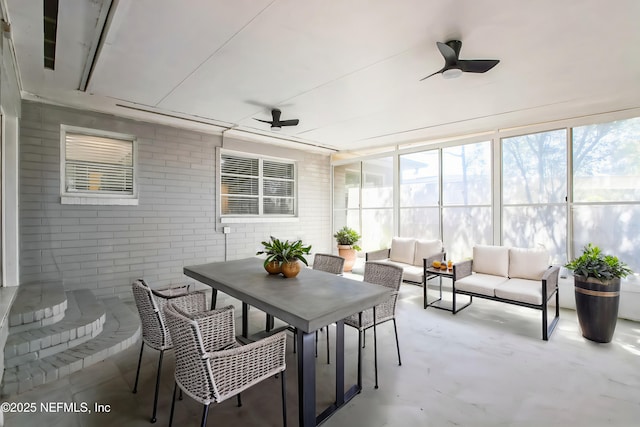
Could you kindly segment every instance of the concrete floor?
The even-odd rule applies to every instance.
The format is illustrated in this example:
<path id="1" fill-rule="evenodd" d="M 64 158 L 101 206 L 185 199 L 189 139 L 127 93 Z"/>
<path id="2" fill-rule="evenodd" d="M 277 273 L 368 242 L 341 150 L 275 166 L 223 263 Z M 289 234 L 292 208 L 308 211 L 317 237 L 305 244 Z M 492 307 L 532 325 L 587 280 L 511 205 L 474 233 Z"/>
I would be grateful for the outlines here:
<path id="1" fill-rule="evenodd" d="M 540 313 L 529 309 L 480 300 L 456 315 L 440 310 L 422 308 L 422 288 L 404 284 L 401 290 L 397 314 L 403 366 L 398 366 L 392 323 L 378 327 L 380 389 L 373 388 L 373 335 L 368 333 L 364 359 L 364 390 L 322 425 L 327 426 L 450 426 L 637 426 L 640 419 L 640 323 L 619 320 L 613 342 L 599 345 L 582 338 L 574 311 L 562 310 L 558 327 L 548 342 L 541 340 Z M 9 400 L 16 403 L 36 403 L 34 413 L 5 413 L 5 426 L 149 426 L 158 352 L 145 350 L 138 394 L 131 393 L 139 349 L 137 345 L 94 366 Z M 236 407 L 234 398 L 212 407 L 209 414 L 209 426 L 281 426 L 280 380 L 269 379 L 243 394 L 243 407 Z M 318 378 L 318 412 L 332 400 L 334 364 L 327 365 L 322 332 L 317 363 Z M 287 400 L 290 427 L 297 425 L 297 379 L 291 337 L 288 343 Z M 173 381 L 171 371 L 173 356 L 170 351 L 165 358 L 157 425 L 167 425 Z M 202 406 L 186 398 L 176 404 L 175 426 L 199 425 Z M 41 402 L 86 404 L 92 411 L 95 404 L 109 405 L 109 412 L 97 413 L 44 412 L 40 406 Z M 355 382 L 357 333 L 346 327 L 347 380 Z M 252 309 L 251 320 L 255 330 L 264 323 L 264 315 Z"/>

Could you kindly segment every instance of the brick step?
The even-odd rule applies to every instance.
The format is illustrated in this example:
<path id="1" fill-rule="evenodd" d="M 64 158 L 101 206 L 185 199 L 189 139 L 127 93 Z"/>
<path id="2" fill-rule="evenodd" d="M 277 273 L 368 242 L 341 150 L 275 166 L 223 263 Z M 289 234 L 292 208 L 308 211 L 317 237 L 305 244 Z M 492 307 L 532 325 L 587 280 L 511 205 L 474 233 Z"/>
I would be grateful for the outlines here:
<path id="1" fill-rule="evenodd" d="M 116 297 L 98 300 L 105 306 L 106 318 L 102 332 L 95 337 L 79 345 L 56 354 L 21 365 L 10 368 L 6 368 L 0 396 L 4 398 L 25 392 L 31 389 L 56 380 L 79 370 L 90 366 L 124 350 L 132 345 L 139 339 L 141 332 L 140 322 L 137 314 L 123 302 Z"/>
<path id="2" fill-rule="evenodd" d="M 61 282 L 54 281 L 52 282 L 40 282 L 28 283 L 20 285 L 9 315 L 9 332 L 12 333 L 38 328 L 56 323 L 63 318 L 67 307 L 67 302 L 65 290 Z"/>
<path id="3" fill-rule="evenodd" d="M 106 316 L 104 304 L 98 301 L 90 290 L 67 291 L 67 307 L 64 318 L 55 324 L 10 334 L 7 340 L 4 352 L 5 362 L 5 367 L 12 367 L 43 358 L 76 346 L 96 336 L 102 331 Z"/>

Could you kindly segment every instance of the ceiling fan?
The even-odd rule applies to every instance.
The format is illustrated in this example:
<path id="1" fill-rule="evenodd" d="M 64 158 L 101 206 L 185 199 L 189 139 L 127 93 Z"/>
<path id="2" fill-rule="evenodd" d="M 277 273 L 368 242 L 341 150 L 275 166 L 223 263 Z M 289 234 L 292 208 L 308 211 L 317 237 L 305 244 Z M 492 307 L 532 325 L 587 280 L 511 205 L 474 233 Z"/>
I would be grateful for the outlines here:
<path id="1" fill-rule="evenodd" d="M 271 111 L 272 117 L 272 121 L 257 119 L 253 118 L 258 121 L 271 124 L 271 130 L 280 130 L 284 126 L 294 126 L 298 125 L 299 121 L 298 119 L 280 120 L 281 110 L 277 109 L 272 109 Z"/>
<path id="2" fill-rule="evenodd" d="M 437 42 L 437 46 L 445 60 L 445 64 L 442 69 L 419 80 L 421 81 L 440 73 L 447 79 L 459 77 L 464 72 L 479 73 L 483 73 L 489 70 L 499 63 L 499 60 L 460 60 L 459 55 L 462 44 L 460 40 L 452 40 L 445 43 Z"/>

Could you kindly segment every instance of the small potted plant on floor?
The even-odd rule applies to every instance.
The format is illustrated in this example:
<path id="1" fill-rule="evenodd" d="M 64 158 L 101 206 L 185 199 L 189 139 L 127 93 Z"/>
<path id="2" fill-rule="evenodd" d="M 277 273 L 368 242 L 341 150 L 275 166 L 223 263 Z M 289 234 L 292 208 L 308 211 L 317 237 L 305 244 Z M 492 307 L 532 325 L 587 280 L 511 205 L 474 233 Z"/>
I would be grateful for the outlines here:
<path id="1" fill-rule="evenodd" d="M 267 254 L 263 265 L 269 274 L 276 274 L 281 273 L 288 278 L 294 277 L 299 273 L 301 268 L 299 262 L 302 261 L 306 266 L 308 263 L 304 256 L 310 253 L 311 245 L 305 247 L 300 239 L 292 242 L 288 240 L 283 241 L 271 236 L 269 241 L 265 241 L 261 242 L 265 249 L 255 254 Z"/>
<path id="2" fill-rule="evenodd" d="M 574 277 L 576 309 L 583 336 L 590 340 L 603 343 L 610 342 L 613 336 L 617 320 L 621 279 L 632 273 L 631 269 L 615 256 L 603 254 L 600 248 L 589 243 L 584 249 L 581 255 L 564 266 L 574 272 Z"/>
<path id="3" fill-rule="evenodd" d="M 361 236 L 353 229 L 345 226 L 334 234 L 337 244 L 339 256 L 345 258 L 345 261 L 343 270 L 346 272 L 351 271 L 356 259 L 356 251 L 360 251 L 361 249 L 356 243 L 360 240 Z"/>

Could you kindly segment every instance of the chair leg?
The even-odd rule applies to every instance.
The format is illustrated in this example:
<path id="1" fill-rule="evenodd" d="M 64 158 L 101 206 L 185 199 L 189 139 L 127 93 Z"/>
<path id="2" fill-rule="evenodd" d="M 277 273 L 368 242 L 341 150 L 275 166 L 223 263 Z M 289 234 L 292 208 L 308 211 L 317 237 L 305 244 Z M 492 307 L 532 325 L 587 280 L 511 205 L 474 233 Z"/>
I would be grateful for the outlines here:
<path id="1" fill-rule="evenodd" d="M 208 416 L 209 405 L 204 405 L 203 415 L 202 418 L 201 427 L 206 427 L 207 418 Z"/>
<path id="2" fill-rule="evenodd" d="M 283 426 L 286 427 L 287 425 L 287 421 L 286 400 L 286 384 L 285 377 L 285 373 L 284 369 L 281 373 L 281 380 L 282 396 L 282 400 L 283 422 Z"/>
<path id="3" fill-rule="evenodd" d="M 174 388 L 172 398 L 172 403 L 170 413 L 169 427 L 172 427 L 172 424 L 175 406 L 176 395 L 176 391 L 178 387 L 177 384 L 177 382 L 174 382 Z"/>
<path id="4" fill-rule="evenodd" d="M 315 355 L 316 359 L 318 355 L 317 347 L 318 341 L 318 330 L 316 330 L 315 333 Z"/>
<path id="5" fill-rule="evenodd" d="M 376 309 L 374 305 L 373 310 L 373 324 L 374 346 L 374 361 L 375 383 L 375 389 L 378 389 L 378 373 L 377 352 L 377 345 L 376 324 Z"/>
<path id="6" fill-rule="evenodd" d="M 242 407 L 242 404 L 241 393 L 238 393 L 237 396 L 237 405 L 238 407 Z"/>
<path id="7" fill-rule="evenodd" d="M 399 366 L 403 365 L 402 364 L 401 362 L 400 351 L 398 336 L 396 323 L 396 319 L 394 318 L 393 317 L 394 333 L 395 331 L 396 342 L 398 357 Z"/>
<path id="8" fill-rule="evenodd" d="M 161 350 L 160 353 L 157 372 L 157 375 L 155 391 L 153 411 L 152 416 L 150 421 L 151 423 L 155 423 L 157 421 L 156 416 L 159 391 L 161 371 L 162 364 L 163 358 L 164 350 Z"/>
<path id="9" fill-rule="evenodd" d="M 134 385 L 132 392 L 137 394 L 137 388 L 139 376 L 140 369 L 142 356 L 144 347 L 144 341 L 142 341 L 139 357 Z"/>

